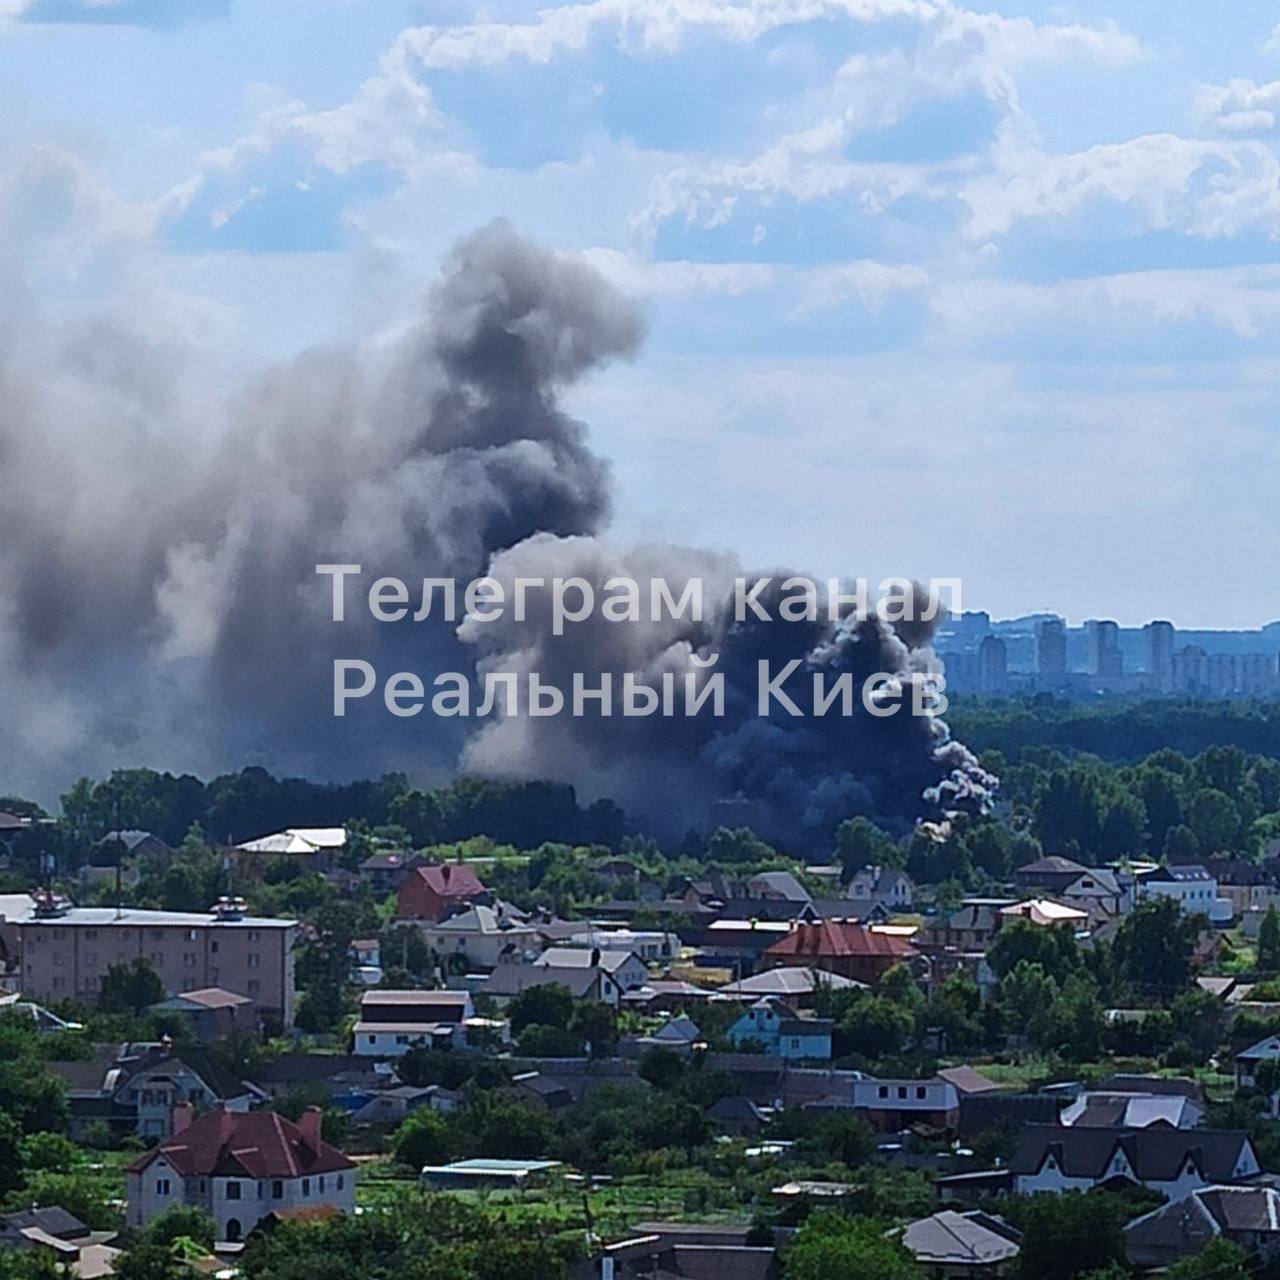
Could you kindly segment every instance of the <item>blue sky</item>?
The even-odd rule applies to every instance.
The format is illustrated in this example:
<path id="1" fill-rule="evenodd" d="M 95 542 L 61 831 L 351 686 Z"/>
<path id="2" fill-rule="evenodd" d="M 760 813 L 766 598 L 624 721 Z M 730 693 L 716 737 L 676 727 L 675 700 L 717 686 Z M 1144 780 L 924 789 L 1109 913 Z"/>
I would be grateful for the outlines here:
<path id="1" fill-rule="evenodd" d="M 573 404 L 616 469 L 618 543 L 664 538 L 737 552 L 748 565 L 790 564 L 816 573 L 961 577 L 968 607 L 1247 627 L 1280 616 L 1274 507 L 1280 318 L 1280 11 L 1179 0 L 965 7 L 947 0 L 590 0 L 567 6 L 452 0 L 0 0 L 0 280 L 37 296 L 50 321 L 107 307 L 192 349 L 215 378 L 324 342 L 378 341 L 406 323 L 443 252 L 457 236 L 500 215 L 552 247 L 583 256 L 647 306 L 652 333 L 642 355 L 573 391 Z"/>

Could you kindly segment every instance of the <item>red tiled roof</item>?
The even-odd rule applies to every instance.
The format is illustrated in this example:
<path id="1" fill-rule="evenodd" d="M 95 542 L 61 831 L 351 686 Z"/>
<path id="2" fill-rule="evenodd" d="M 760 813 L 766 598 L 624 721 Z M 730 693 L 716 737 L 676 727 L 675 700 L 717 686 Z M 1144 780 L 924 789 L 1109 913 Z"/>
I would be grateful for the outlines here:
<path id="1" fill-rule="evenodd" d="M 442 897 L 467 897 L 485 893 L 485 887 L 470 867 L 463 864 L 447 864 L 418 867 L 413 874 L 419 877 L 437 894 Z"/>
<path id="2" fill-rule="evenodd" d="M 765 952 L 765 956 L 801 956 L 819 958 L 879 956 L 905 958 L 915 954 L 914 948 L 905 940 L 897 935 L 881 933 L 851 922 L 832 920 L 800 923 L 784 938 L 773 944 Z"/>
<path id="3" fill-rule="evenodd" d="M 314 1148 L 305 1139 L 299 1126 L 272 1111 L 237 1113 L 221 1109 L 206 1113 L 179 1133 L 127 1165 L 126 1172 L 140 1173 L 161 1156 L 182 1176 L 244 1177 L 249 1179 L 288 1178 L 355 1169 L 355 1163 L 337 1149 L 322 1141 Z"/>

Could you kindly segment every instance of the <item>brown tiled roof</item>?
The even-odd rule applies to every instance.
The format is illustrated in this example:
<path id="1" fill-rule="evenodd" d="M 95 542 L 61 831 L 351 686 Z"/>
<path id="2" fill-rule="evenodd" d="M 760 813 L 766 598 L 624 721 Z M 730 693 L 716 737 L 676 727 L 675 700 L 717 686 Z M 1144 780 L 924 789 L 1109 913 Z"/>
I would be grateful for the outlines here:
<path id="1" fill-rule="evenodd" d="M 140 1173 L 161 1155 L 182 1177 L 203 1176 L 261 1178 L 288 1178 L 353 1169 L 357 1166 L 345 1154 L 321 1140 L 314 1148 L 304 1138 L 299 1126 L 272 1111 L 239 1113 L 218 1109 L 205 1114 L 179 1133 L 149 1151 L 126 1167 L 126 1172 Z"/>
<path id="2" fill-rule="evenodd" d="M 816 922 L 798 924 L 786 937 L 771 945 L 765 952 L 766 956 L 799 956 L 820 958 L 881 956 L 905 959 L 915 954 L 914 948 L 901 937 L 876 931 L 847 921 L 821 920 Z"/>

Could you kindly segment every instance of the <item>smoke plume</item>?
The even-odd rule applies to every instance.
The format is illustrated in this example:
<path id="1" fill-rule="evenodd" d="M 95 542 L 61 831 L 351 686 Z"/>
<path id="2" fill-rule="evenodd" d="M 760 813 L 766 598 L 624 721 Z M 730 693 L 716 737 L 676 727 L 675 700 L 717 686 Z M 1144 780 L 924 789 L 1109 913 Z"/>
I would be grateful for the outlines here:
<path id="1" fill-rule="evenodd" d="M 932 664 L 928 638 L 882 625 L 734 624 L 724 603 L 737 564 L 696 551 L 662 546 L 618 552 L 599 539 L 610 510 L 608 465 L 588 449 L 584 428 L 559 407 L 562 390 L 608 361 L 635 353 L 644 334 L 641 315 L 580 262 L 537 248 L 498 223 L 458 243 L 415 326 L 390 346 L 308 352 L 230 391 L 211 392 L 178 350 L 100 318 L 50 335 L 22 319 L 16 294 L 0 336 L 0 676 L 6 733 L 0 743 L 0 790 L 55 791 L 77 774 L 136 764 L 208 773 L 252 762 L 338 780 L 399 768 L 430 782 L 457 766 L 494 775 L 567 779 L 588 799 L 606 794 L 663 825 L 702 823 L 745 801 L 764 830 L 797 837 L 861 812 L 895 828 L 979 797 L 986 779 L 936 720 L 832 716 L 790 724 L 754 715 L 755 658 L 802 656 L 807 671 L 896 672 L 912 680 Z M 380 671 L 537 670 L 550 682 L 574 672 L 680 673 L 714 651 L 731 690 L 725 719 L 681 718 L 394 720 L 374 698 L 339 722 L 329 714 L 332 658 L 365 656 Z M 319 562 L 352 563 L 414 583 L 425 577 L 532 576 L 705 578 L 716 603 L 705 623 L 581 623 L 556 640 L 540 615 L 495 624 L 375 623 L 354 600 L 344 624 L 330 622 L 328 583 L 313 572 Z"/>

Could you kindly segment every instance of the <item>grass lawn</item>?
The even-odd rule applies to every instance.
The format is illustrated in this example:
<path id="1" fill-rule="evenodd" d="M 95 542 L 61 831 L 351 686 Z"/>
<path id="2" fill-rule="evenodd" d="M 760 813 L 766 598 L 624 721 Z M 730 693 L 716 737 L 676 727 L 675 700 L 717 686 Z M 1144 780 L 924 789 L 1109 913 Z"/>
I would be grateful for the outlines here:
<path id="1" fill-rule="evenodd" d="M 703 1171 L 683 1170 L 660 1175 L 628 1177 L 590 1191 L 564 1183 L 523 1191 L 460 1191 L 443 1193 L 499 1212 L 507 1223 L 535 1222 L 553 1223 L 565 1230 L 586 1230 L 588 1206 L 594 1233 L 609 1238 L 622 1237 L 639 1221 L 694 1217 L 699 1221 L 745 1225 L 751 1222 L 752 1210 L 728 1182 L 715 1180 Z M 357 1186 L 357 1205 L 367 1212 L 395 1204 L 423 1203 L 426 1198 L 413 1179 L 396 1174 L 390 1161 L 362 1165 Z"/>

